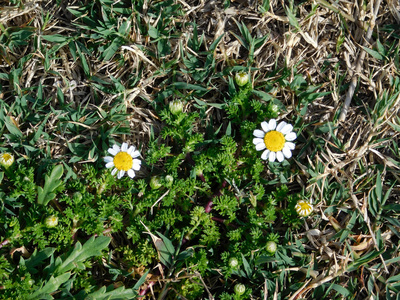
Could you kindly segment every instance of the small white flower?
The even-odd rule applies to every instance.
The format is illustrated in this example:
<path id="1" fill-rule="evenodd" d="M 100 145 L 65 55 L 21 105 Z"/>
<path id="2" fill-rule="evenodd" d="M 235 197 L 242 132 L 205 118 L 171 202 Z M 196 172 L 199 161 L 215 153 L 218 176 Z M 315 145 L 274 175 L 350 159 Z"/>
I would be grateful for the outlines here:
<path id="1" fill-rule="evenodd" d="M 106 168 L 114 168 L 111 174 L 114 175 L 118 172 L 117 177 L 119 179 L 123 177 L 126 173 L 131 178 L 135 177 L 135 171 L 139 171 L 141 166 L 141 160 L 135 158 L 140 156 L 139 152 L 134 146 L 130 146 L 124 142 L 120 147 L 117 145 L 113 145 L 113 147 L 108 149 L 108 153 L 114 156 L 113 157 L 109 156 L 104 157 L 105 164 Z"/>
<path id="2" fill-rule="evenodd" d="M 299 200 L 296 205 L 295 208 L 295 209 L 299 216 L 303 217 L 307 217 L 308 216 L 312 213 L 313 209 L 313 207 L 311 203 L 305 200 Z"/>
<path id="3" fill-rule="evenodd" d="M 14 158 L 12 154 L 8 153 L 3 153 L 1 154 L 0 155 L 0 164 L 6 169 L 8 169 L 14 162 Z"/>
<path id="4" fill-rule="evenodd" d="M 58 217 L 57 217 L 53 215 L 48 217 L 45 220 L 45 224 L 47 228 L 53 228 L 57 226 L 58 224 Z"/>
<path id="5" fill-rule="evenodd" d="M 276 159 L 281 163 L 285 158 L 289 159 L 292 155 L 291 151 L 295 149 L 295 144 L 291 141 L 294 141 L 297 137 L 296 133 L 292 131 L 294 126 L 283 121 L 277 125 L 276 119 L 272 119 L 268 122 L 263 121 L 261 124 L 262 130 L 256 129 L 252 134 L 256 137 L 253 139 L 253 144 L 255 144 L 256 150 L 260 151 L 264 150 L 261 156 L 262 159 L 265 160 L 269 159 L 270 162 L 274 162 Z"/>

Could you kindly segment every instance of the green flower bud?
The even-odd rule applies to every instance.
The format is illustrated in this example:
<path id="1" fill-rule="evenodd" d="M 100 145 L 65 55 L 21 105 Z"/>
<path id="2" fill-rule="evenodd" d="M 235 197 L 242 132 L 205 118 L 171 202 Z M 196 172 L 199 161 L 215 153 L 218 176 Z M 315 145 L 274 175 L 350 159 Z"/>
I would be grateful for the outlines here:
<path id="1" fill-rule="evenodd" d="M 235 81 L 238 86 L 242 87 L 246 85 L 249 81 L 249 75 L 247 73 L 243 72 L 237 72 L 235 76 Z"/>
<path id="2" fill-rule="evenodd" d="M 155 190 L 161 188 L 162 186 L 161 180 L 159 176 L 153 176 L 150 181 L 150 185 L 151 189 Z"/>
<path id="3" fill-rule="evenodd" d="M 171 112 L 173 115 L 177 115 L 179 113 L 183 111 L 183 102 L 178 100 L 175 100 L 169 103 L 169 108 Z"/>
<path id="4" fill-rule="evenodd" d="M 277 249 L 277 244 L 273 241 L 268 241 L 266 245 L 266 249 L 268 253 L 272 255 L 275 254 L 275 253 Z"/>
<path id="5" fill-rule="evenodd" d="M 245 293 L 246 288 L 245 285 L 241 284 L 236 284 L 234 287 L 234 291 L 237 295 L 241 295 Z"/>
<path id="6" fill-rule="evenodd" d="M 165 175 L 165 183 L 167 187 L 168 187 L 172 186 L 174 179 L 171 175 L 167 175 L 166 177 Z"/>
<path id="7" fill-rule="evenodd" d="M 233 257 L 231 258 L 230 258 L 229 262 L 229 266 L 232 268 L 237 268 L 239 263 L 237 259 Z"/>
<path id="8" fill-rule="evenodd" d="M 8 153 L 2 153 L 0 156 L 0 165 L 5 169 L 7 169 L 11 167 L 11 166 L 14 162 L 14 158 L 12 154 Z"/>
<path id="9" fill-rule="evenodd" d="M 272 112 L 270 113 L 278 114 L 280 110 L 279 106 L 276 104 L 270 103 L 269 106 L 269 110 Z"/>
<path id="10" fill-rule="evenodd" d="M 28 283 L 30 286 L 34 285 L 35 281 L 36 280 L 30 279 L 29 278 Z"/>
<path id="11" fill-rule="evenodd" d="M 76 192 L 73 194 L 73 198 L 74 202 L 80 202 L 82 200 L 83 196 L 80 192 Z"/>
<path id="12" fill-rule="evenodd" d="M 57 217 L 53 215 L 48 217 L 47 217 L 45 221 L 45 224 L 47 228 L 53 228 L 57 226 L 58 224 L 58 217 Z"/>

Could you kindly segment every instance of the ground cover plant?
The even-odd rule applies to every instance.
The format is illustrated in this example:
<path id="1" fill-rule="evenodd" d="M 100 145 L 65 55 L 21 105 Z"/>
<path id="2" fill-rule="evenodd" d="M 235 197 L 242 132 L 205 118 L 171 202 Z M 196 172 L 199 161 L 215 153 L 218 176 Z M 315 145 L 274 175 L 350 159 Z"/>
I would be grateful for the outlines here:
<path id="1" fill-rule="evenodd" d="M 0 299 L 398 299 L 400 290 L 399 257 L 400 220 L 399 185 L 400 80 L 399 75 L 400 4 L 396 1 L 264 0 L 245 1 L 145 0 L 0 1 Z"/>

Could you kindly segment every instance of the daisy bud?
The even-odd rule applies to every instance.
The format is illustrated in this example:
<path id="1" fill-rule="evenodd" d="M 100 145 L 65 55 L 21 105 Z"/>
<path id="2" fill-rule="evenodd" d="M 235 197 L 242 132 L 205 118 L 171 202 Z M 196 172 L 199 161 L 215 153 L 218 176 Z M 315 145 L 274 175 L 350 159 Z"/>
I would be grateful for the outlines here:
<path id="1" fill-rule="evenodd" d="M 236 268 L 238 265 L 239 264 L 237 259 L 233 257 L 231 258 L 230 258 L 229 262 L 229 266 L 232 268 Z"/>
<path id="2" fill-rule="evenodd" d="M 12 154 L 8 153 L 2 153 L 0 156 L 0 165 L 5 169 L 7 169 L 11 167 L 11 166 L 14 162 L 14 158 Z"/>
<path id="3" fill-rule="evenodd" d="M 237 72 L 235 76 L 235 81 L 238 86 L 241 87 L 245 86 L 248 83 L 249 79 L 249 75 L 247 73 L 243 72 Z"/>
<path id="4" fill-rule="evenodd" d="M 277 249 L 277 244 L 273 241 L 268 241 L 266 244 L 266 248 L 267 252 L 271 255 L 275 254 L 275 253 Z"/>
<path id="5" fill-rule="evenodd" d="M 169 108 L 172 114 L 175 115 L 176 115 L 183 111 L 183 102 L 178 100 L 175 100 L 169 103 Z"/>
<path id="6" fill-rule="evenodd" d="M 47 217 L 45 221 L 45 224 L 47 228 L 53 228 L 57 226 L 58 224 L 58 217 L 57 217 L 53 215 L 48 217 Z"/>
<path id="7" fill-rule="evenodd" d="M 271 113 L 278 114 L 280 110 L 279 106 L 275 104 L 271 103 L 269 105 L 269 109 Z"/>
<path id="8" fill-rule="evenodd" d="M 245 293 L 246 288 L 245 285 L 241 284 L 236 284 L 234 287 L 234 291 L 237 295 L 241 295 Z"/>
<path id="9" fill-rule="evenodd" d="M 174 180 L 174 179 L 171 175 L 167 175 L 166 177 L 165 175 L 165 182 L 167 187 L 170 187 L 172 184 Z"/>
<path id="10" fill-rule="evenodd" d="M 153 176 L 150 181 L 150 185 L 151 189 L 155 190 L 161 188 L 162 186 L 161 180 L 159 176 Z"/>

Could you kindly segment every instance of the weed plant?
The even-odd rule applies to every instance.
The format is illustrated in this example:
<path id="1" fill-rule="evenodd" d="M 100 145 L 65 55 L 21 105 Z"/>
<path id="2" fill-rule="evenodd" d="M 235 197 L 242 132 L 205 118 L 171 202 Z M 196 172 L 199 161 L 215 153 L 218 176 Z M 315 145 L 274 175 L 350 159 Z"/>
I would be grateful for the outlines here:
<path id="1" fill-rule="evenodd" d="M 399 8 L 395 1 L 348 2 L 310 1 L 212 1 L 140 0 L 50 1 L 0 0 L 0 299 L 400 299 L 399 253 L 399 143 L 400 121 Z M 295 148 L 283 156 L 257 151 L 254 138 L 266 135 L 265 125 L 272 120 L 284 121 L 296 135 Z M 125 144 L 135 145 L 135 158 L 141 161 L 130 171 L 114 174 L 115 158 L 104 159 Z M 339 118 L 347 92 L 355 75 L 357 79 L 354 96 L 343 121 Z M 368 28 L 372 28 L 372 37 L 366 39 Z M 355 72 L 357 64 L 362 64 L 361 72 Z M 376 3 L 379 14 L 373 12 Z"/>

